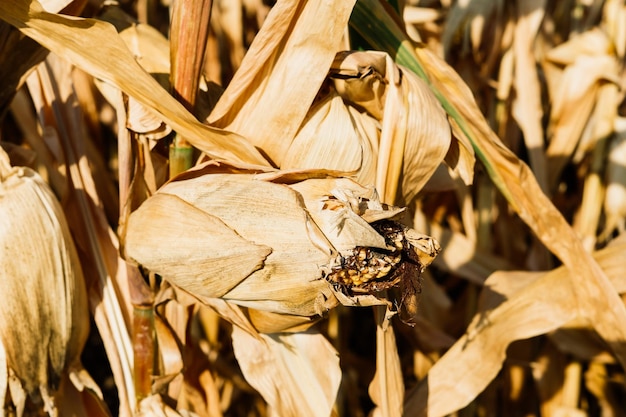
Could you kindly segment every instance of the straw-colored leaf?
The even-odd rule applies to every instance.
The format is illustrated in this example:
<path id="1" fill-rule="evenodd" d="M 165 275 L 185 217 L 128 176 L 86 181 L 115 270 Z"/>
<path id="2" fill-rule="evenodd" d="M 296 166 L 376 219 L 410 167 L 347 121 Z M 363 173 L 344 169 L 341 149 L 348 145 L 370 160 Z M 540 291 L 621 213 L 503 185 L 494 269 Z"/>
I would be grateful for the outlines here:
<path id="1" fill-rule="evenodd" d="M 373 412 L 372 416 L 379 417 L 389 417 L 400 416 L 402 412 L 404 393 L 404 386 L 400 361 L 396 344 L 396 340 L 393 328 L 390 324 L 390 317 L 386 314 L 388 310 L 383 306 L 375 306 L 374 310 L 376 325 L 376 372 L 369 386 L 368 391 L 372 400 L 376 406 Z"/>
<path id="2" fill-rule="evenodd" d="M 216 158 L 260 165 L 268 165 L 266 161 L 253 146 L 239 135 L 201 124 L 154 79 L 141 68 L 112 26 L 105 22 L 92 19 L 71 18 L 43 11 L 37 0 L 9 0 L 0 2 L 0 18 L 15 26 L 24 33 L 55 53 L 95 77 L 111 83 L 155 112 L 168 124 L 195 146 Z"/>
<path id="3" fill-rule="evenodd" d="M 403 102 L 402 107 L 406 113 L 406 128 L 395 132 L 393 143 L 399 142 L 398 135 L 406 135 L 401 165 L 401 175 L 398 180 L 394 180 L 394 176 L 388 171 L 386 177 L 386 190 L 392 190 L 394 182 L 398 184 L 403 203 L 410 204 L 441 163 L 448 152 L 451 142 L 451 135 L 450 126 L 445 112 L 425 82 L 410 71 L 405 69 L 402 80 Z M 384 127 L 381 141 L 384 141 Z M 398 129 L 397 123 L 391 122 Z M 392 199 L 386 202 L 393 203 Z"/>
<path id="4" fill-rule="evenodd" d="M 284 0 L 278 2 L 272 9 L 243 60 L 242 64 L 207 120 L 213 125 L 225 128 L 243 135 L 264 152 L 276 166 L 280 166 L 287 150 L 306 116 L 333 60 L 336 52 L 340 49 L 340 44 L 354 1 L 332 2 L 307 2 L 300 0 Z"/>
<path id="5" fill-rule="evenodd" d="M 444 416 L 465 406 L 481 392 L 500 370 L 509 344 L 516 340 L 525 339 L 555 330 L 582 316 L 581 300 L 576 297 L 572 275 L 564 266 L 545 274 L 524 272 L 496 272 L 486 281 L 480 308 L 466 332 L 431 369 L 427 378 L 408 394 L 405 409 L 405 416 Z M 619 283 L 625 260 L 621 254 L 624 249 L 624 242 L 599 252 L 595 256 L 600 265 Z M 586 321 L 587 326 L 593 324 Z"/>
<path id="6" fill-rule="evenodd" d="M 309 416 L 314 417 L 328 417 L 331 413 L 341 378 L 341 372 L 337 353 L 330 343 L 320 334 L 311 332 L 286 334 L 260 335 L 255 337 L 235 326 L 232 333 L 234 350 L 241 368 L 250 384 L 261 393 L 270 406 L 274 415 L 285 417 Z"/>

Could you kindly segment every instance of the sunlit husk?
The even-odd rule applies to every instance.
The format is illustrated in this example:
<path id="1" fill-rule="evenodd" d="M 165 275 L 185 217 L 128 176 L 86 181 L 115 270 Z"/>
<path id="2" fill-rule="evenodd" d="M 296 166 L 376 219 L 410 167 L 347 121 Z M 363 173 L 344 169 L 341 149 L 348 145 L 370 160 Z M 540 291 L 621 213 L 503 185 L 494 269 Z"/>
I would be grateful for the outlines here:
<path id="1" fill-rule="evenodd" d="M 242 306 L 275 314 L 309 317 L 319 317 L 339 303 L 337 295 L 345 305 L 368 305 L 385 303 L 373 296 L 365 295 L 358 298 L 342 297 L 323 277 L 324 269 L 342 252 L 360 246 L 386 248 L 385 240 L 368 222 L 392 217 L 402 210 L 380 204 L 374 191 L 345 178 L 310 179 L 296 182 L 288 178 L 275 178 L 275 182 L 262 179 L 271 177 L 249 173 L 234 173 L 209 165 L 201 170 L 167 184 L 153 197 L 149 199 L 130 217 L 125 244 L 126 256 L 157 273 L 201 300 L 220 298 Z M 295 328 L 299 323 L 283 318 L 285 328 Z M 271 328 L 266 321 L 262 328 Z M 257 320 L 265 317 L 254 315 Z"/>
<path id="2" fill-rule="evenodd" d="M 25 392 L 35 400 L 42 399 L 49 412 L 55 411 L 54 396 L 60 380 L 68 368 L 77 364 L 88 333 L 88 316 L 87 301 L 82 272 L 74 245 L 60 205 L 48 187 L 35 172 L 27 168 L 9 168 L 7 157 L 0 161 L 0 237 L 3 249 L 0 253 L 0 291 L 4 300 L 0 305 L 0 336 L 5 347 L 8 366 L 19 379 Z"/>
<path id="3" fill-rule="evenodd" d="M 130 217 L 125 247 L 128 255 L 151 270 L 160 274 L 201 299 L 220 297 L 245 306 L 278 312 L 309 316 L 322 313 L 336 304 L 331 292 L 319 273 L 319 266 L 329 263 L 331 248 L 323 240 L 319 241 L 327 247 L 317 247 L 309 238 L 310 233 L 321 234 L 309 217 L 297 193 L 285 186 L 262 181 L 255 181 L 251 175 L 213 174 L 170 183 L 162 188 L 155 197 L 150 199 Z M 238 270 L 246 263 L 231 254 L 233 246 L 237 251 L 237 235 L 245 247 L 240 251 L 245 256 L 258 255 L 252 260 L 253 267 L 244 271 Z M 177 200 L 189 205 L 188 210 L 180 207 L 175 211 L 158 208 L 164 198 Z M 181 238 L 190 243 L 198 239 L 211 240 L 215 245 L 191 244 L 179 253 L 176 247 L 181 244 Z M 225 237 L 221 229 L 207 222 L 194 218 L 195 214 L 213 218 L 231 234 Z M 162 265 L 168 251 L 174 265 Z"/>
<path id="4" fill-rule="evenodd" d="M 426 83 L 410 71 L 395 64 L 389 55 L 379 52 L 360 52 L 346 51 L 338 54 L 330 70 L 330 75 L 338 92 L 343 99 L 352 106 L 366 112 L 381 123 L 380 137 L 374 148 L 376 152 L 376 187 L 381 196 L 381 200 L 388 203 L 410 203 L 430 178 L 447 155 L 452 140 L 450 126 L 445 112 Z"/>
<path id="5" fill-rule="evenodd" d="M 305 169 L 309 168 L 326 169 L 345 171 L 354 175 L 357 182 L 366 185 L 375 185 L 376 159 L 378 152 L 379 130 L 379 123 L 373 118 L 346 105 L 338 94 L 333 91 L 320 103 L 312 108 L 311 113 L 307 118 L 292 143 L 283 160 L 281 168 L 286 169 Z"/>

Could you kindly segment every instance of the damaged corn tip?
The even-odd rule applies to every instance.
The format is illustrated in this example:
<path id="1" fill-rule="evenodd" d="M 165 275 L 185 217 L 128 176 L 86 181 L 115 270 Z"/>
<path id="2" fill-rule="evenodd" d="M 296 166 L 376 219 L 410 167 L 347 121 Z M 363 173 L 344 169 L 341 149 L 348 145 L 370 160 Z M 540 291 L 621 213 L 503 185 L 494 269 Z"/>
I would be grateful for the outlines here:
<path id="1" fill-rule="evenodd" d="M 395 286 L 399 281 L 395 273 L 403 261 L 403 250 L 409 250 L 410 246 L 406 240 L 403 226 L 393 221 L 379 221 L 371 225 L 384 237 L 389 249 L 362 247 L 357 247 L 346 253 L 340 254 L 334 261 L 325 277 L 330 282 L 352 290 L 368 292 L 373 291 L 380 291 Z"/>

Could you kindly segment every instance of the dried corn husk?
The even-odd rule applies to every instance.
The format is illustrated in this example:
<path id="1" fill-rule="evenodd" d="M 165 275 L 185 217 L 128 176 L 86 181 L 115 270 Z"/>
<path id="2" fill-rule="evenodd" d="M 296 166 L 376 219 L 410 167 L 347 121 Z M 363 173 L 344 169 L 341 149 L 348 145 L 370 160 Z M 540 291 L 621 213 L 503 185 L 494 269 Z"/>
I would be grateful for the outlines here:
<path id="1" fill-rule="evenodd" d="M 412 72 L 396 65 L 388 54 L 380 52 L 365 52 L 345 51 L 338 53 L 330 69 L 330 76 L 339 95 L 350 105 L 367 113 L 381 123 L 380 136 L 375 146 L 376 174 L 375 184 L 383 202 L 391 204 L 398 202 L 410 203 L 443 161 L 450 148 L 452 137 L 446 113 L 426 83 Z"/>
<path id="2" fill-rule="evenodd" d="M 86 293 L 81 269 L 76 251 L 60 205 L 48 187 L 35 172 L 27 168 L 11 168 L 6 154 L 0 149 L 0 237 L 3 249 L 0 253 L 0 291 L 4 300 L 0 305 L 0 337 L 5 348 L 8 367 L 20 383 L 9 383 L 13 401 L 19 398 L 26 400 L 26 394 L 35 403 L 42 401 L 50 416 L 56 414 L 55 394 L 61 379 L 70 369 L 79 368 L 79 358 L 88 333 L 88 315 Z M 25 407 L 23 403 L 15 405 L 19 413 Z M 78 378 L 83 379 L 84 371 Z"/>
<path id="3" fill-rule="evenodd" d="M 191 172 L 167 184 L 130 216 L 125 243 L 126 256 L 162 276 L 207 304 L 214 298 L 221 298 L 244 307 L 276 314 L 310 317 L 319 317 L 339 303 L 350 305 L 373 305 L 387 302 L 370 294 L 348 296 L 323 279 L 329 267 L 357 247 L 389 249 L 388 243 L 368 222 L 392 217 L 402 211 L 379 204 L 375 192 L 348 179 L 329 178 L 294 181 L 295 177 L 248 173 L 226 172 L 226 168 L 207 164 L 203 169 Z M 428 265 L 430 260 L 425 251 L 418 254 L 422 265 Z M 424 237 L 433 245 L 432 239 Z"/>
<path id="4" fill-rule="evenodd" d="M 296 135 L 283 160 L 281 169 L 307 169 L 311 168 L 337 170 L 353 173 L 357 182 L 361 184 L 370 185 L 375 185 L 376 165 L 380 127 L 377 121 L 365 113 L 360 113 L 353 107 L 345 105 L 341 97 L 332 90 L 320 103 L 312 108 L 303 125 Z"/>

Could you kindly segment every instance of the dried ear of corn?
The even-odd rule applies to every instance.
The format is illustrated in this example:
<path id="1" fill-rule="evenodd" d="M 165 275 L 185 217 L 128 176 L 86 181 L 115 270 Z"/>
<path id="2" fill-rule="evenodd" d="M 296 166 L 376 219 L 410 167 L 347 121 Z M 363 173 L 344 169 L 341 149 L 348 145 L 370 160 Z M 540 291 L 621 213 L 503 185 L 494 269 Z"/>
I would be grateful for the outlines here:
<path id="1" fill-rule="evenodd" d="M 48 187 L 35 172 L 27 168 L 11 167 L 7 156 L 0 148 L 0 237 L 2 249 L 0 253 L 0 293 L 4 297 L 0 307 L 0 337 L 5 348 L 8 368 L 20 383 L 10 383 L 12 401 L 21 397 L 25 402 L 27 395 L 34 404 L 41 403 L 51 416 L 56 414 L 55 395 L 61 378 L 72 369 L 80 368 L 79 360 L 88 332 L 88 314 L 86 294 L 80 263 L 60 205 Z M 25 407 L 21 404 L 15 404 L 18 413 Z"/>
<path id="2" fill-rule="evenodd" d="M 162 276 L 202 301 L 209 303 L 211 298 L 220 298 L 251 309 L 277 314 L 313 318 L 318 317 L 341 302 L 348 305 L 384 304 L 387 300 L 377 297 L 379 291 L 398 283 L 396 276 L 387 284 L 372 284 L 390 279 L 400 261 L 400 253 L 391 241 L 367 221 L 382 221 L 394 216 L 401 210 L 379 204 L 374 191 L 345 178 L 294 180 L 297 176 L 282 176 L 248 173 L 225 172 L 224 166 L 207 165 L 202 169 L 167 184 L 130 216 L 125 243 L 126 256 Z M 366 280 L 340 281 L 333 279 L 335 273 L 357 274 L 345 261 L 369 249 L 398 258 L 389 268 L 373 263 L 357 270 Z M 285 326 L 292 327 L 295 323 L 286 319 Z M 430 262 L 418 261 L 423 267 Z M 372 281 L 365 288 L 359 285 Z"/>

